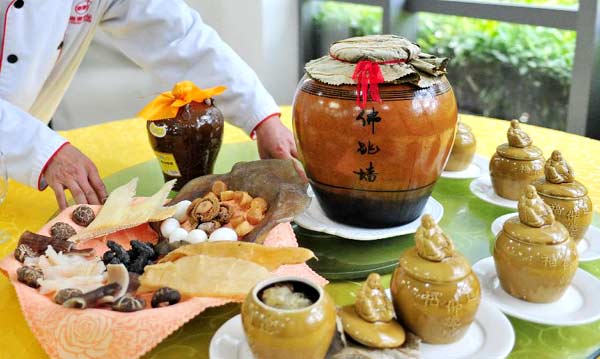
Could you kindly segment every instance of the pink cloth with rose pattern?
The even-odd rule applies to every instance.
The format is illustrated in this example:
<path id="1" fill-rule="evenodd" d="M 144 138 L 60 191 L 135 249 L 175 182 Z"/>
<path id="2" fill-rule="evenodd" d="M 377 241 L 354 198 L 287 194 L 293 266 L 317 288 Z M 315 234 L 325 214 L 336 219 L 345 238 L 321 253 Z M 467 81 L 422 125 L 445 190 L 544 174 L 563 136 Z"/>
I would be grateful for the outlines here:
<path id="1" fill-rule="evenodd" d="M 15 288 L 24 316 L 40 344 L 51 358 L 137 358 L 151 350 L 169 335 L 206 309 L 232 302 L 232 300 L 217 298 L 189 298 L 175 305 L 156 309 L 149 308 L 135 313 L 122 313 L 104 309 L 90 309 L 82 310 L 66 308 L 54 303 L 51 298 L 40 294 L 37 289 L 31 288 L 17 281 L 16 270 L 22 265 L 10 255 L 0 261 L 0 268 L 9 278 Z M 126 245 L 132 239 L 156 242 L 157 234 L 145 223 L 135 228 L 118 232 L 104 237 L 86 242 L 82 247 L 94 247 L 98 256 L 108 249 L 103 243 L 109 239 Z M 276 226 L 269 234 L 264 245 L 278 247 L 294 247 L 298 245 L 290 224 L 286 223 Z M 321 285 L 325 285 L 327 281 L 315 273 L 306 264 L 281 266 L 274 274 L 281 276 L 296 275 L 309 279 Z M 77 229 L 82 228 L 70 221 L 70 214 L 75 207 L 69 207 L 44 226 L 38 233 L 47 235 L 52 224 L 58 221 L 67 222 Z M 95 206 L 94 211 L 98 210 L 101 206 Z"/>

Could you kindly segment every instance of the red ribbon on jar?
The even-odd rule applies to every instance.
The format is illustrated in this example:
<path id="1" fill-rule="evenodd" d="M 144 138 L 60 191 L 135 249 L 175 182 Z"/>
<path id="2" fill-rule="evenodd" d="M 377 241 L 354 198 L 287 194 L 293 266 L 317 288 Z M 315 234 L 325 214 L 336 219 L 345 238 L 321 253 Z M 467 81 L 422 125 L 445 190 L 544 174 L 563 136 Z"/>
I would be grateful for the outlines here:
<path id="1" fill-rule="evenodd" d="M 408 59 L 399 59 L 397 60 L 380 61 L 380 62 L 369 60 L 361 60 L 356 64 L 352 79 L 357 83 L 357 95 L 356 104 L 363 110 L 366 106 L 369 93 L 372 100 L 381 103 L 382 101 L 379 92 L 379 84 L 384 83 L 385 81 L 379 65 L 406 63 Z M 346 63 L 354 63 L 339 58 L 330 53 L 329 56 L 335 60 Z"/>

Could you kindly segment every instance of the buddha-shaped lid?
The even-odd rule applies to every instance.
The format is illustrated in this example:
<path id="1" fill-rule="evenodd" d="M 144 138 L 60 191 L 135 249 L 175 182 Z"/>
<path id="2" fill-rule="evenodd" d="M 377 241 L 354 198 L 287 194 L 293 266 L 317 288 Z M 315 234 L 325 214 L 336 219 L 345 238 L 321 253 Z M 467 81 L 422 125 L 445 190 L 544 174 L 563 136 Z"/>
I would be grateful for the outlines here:
<path id="1" fill-rule="evenodd" d="M 332 85 L 352 85 L 357 83 L 360 70 L 366 69 L 370 74 L 365 74 L 373 80 L 379 72 L 381 78 L 377 83 L 410 83 L 422 88 L 428 87 L 440 81 L 446 70 L 447 59 L 422 53 L 420 47 L 403 37 L 392 35 L 371 35 L 367 36 L 350 38 L 333 43 L 329 50 L 329 54 L 320 58 L 308 62 L 305 67 L 307 74 L 314 79 Z"/>
<path id="2" fill-rule="evenodd" d="M 443 232 L 430 215 L 426 214 L 422 218 L 421 226 L 417 230 L 415 234 L 415 247 L 409 249 L 401 256 L 399 266 L 414 278 L 424 281 L 439 282 L 455 282 L 467 276 L 471 271 L 471 267 L 466 258 L 456 251 L 450 238 Z"/>
<path id="3" fill-rule="evenodd" d="M 393 305 L 389 297 L 386 295 L 385 290 L 382 285 L 380 275 L 376 273 L 371 273 L 357 294 L 355 305 L 355 310 L 360 317 L 364 320 L 371 323 L 378 322 L 387 322 L 393 319 L 394 315 Z"/>
<path id="4" fill-rule="evenodd" d="M 391 300 L 386 294 L 381 282 L 380 276 L 376 273 L 371 273 L 357 294 L 357 298 L 355 304 L 346 306 L 339 310 L 338 314 L 342 322 L 344 330 L 348 335 L 358 342 L 370 348 L 396 348 L 402 345 L 406 339 L 406 335 L 404 329 L 398 322 L 394 320 L 394 308 Z"/>
<path id="5" fill-rule="evenodd" d="M 555 150 L 545 164 L 544 170 L 545 174 L 545 179 L 539 180 L 534 184 L 538 193 L 542 194 L 549 197 L 570 198 L 579 198 L 587 195 L 587 190 L 585 186 L 574 179 L 574 172 L 572 168 L 563 157 L 560 151 Z"/>
<path id="6" fill-rule="evenodd" d="M 533 160 L 542 158 L 542 151 L 537 147 L 532 144 L 533 142 L 528 134 L 520 128 L 520 122 L 517 120 L 512 120 L 509 128 L 507 134 L 508 143 L 503 144 L 497 147 L 497 152 L 499 156 L 516 160 Z"/>
<path id="7" fill-rule="evenodd" d="M 457 131 L 456 131 L 454 144 L 455 146 L 466 145 L 471 145 L 476 142 L 476 140 L 473 134 L 470 126 L 466 124 L 461 121 L 459 121 L 457 125 Z"/>
<path id="8" fill-rule="evenodd" d="M 519 200 L 518 205 L 518 216 L 512 217 L 504 223 L 503 230 L 508 236 L 523 242 L 534 244 L 550 245 L 562 243 L 570 238 L 568 231 L 562 224 L 555 220 L 552 210 L 539 196 L 534 186 L 529 185 Z"/>

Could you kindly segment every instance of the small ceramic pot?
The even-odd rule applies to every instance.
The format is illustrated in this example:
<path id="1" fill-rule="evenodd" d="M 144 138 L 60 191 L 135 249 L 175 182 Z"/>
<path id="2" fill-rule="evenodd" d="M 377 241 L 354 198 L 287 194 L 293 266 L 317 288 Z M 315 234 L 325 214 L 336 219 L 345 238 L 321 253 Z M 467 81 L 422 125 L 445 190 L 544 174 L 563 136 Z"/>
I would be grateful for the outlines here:
<path id="1" fill-rule="evenodd" d="M 497 149 L 490 162 L 490 175 L 494 191 L 501 197 L 512 200 L 517 200 L 524 190 L 526 186 L 539 179 L 544 177 L 544 160 L 542 152 L 537 146 L 531 146 L 523 148 L 512 147 L 507 144 L 501 144 Z"/>
<path id="2" fill-rule="evenodd" d="M 214 165 L 221 146 L 224 126 L 224 119 L 219 109 L 213 105 L 212 100 L 208 100 L 204 102 L 192 102 L 180 108 L 175 118 L 147 122 L 147 128 L 149 140 L 161 167 L 165 180 L 178 179 L 173 190 L 179 190 L 188 182 L 193 179 L 205 175 L 212 174 Z"/>
<path id="3" fill-rule="evenodd" d="M 242 306 L 242 321 L 245 333 L 252 352 L 256 359 L 301 359 L 308 358 L 321 359 L 325 357 L 335 333 L 336 321 L 336 310 L 333 301 L 322 288 L 301 277 L 278 277 L 265 280 L 257 284 L 246 298 Z M 263 290 L 278 283 L 292 283 L 295 288 L 302 288 L 306 296 L 315 302 L 306 308 L 290 310 L 274 308 L 265 304 L 259 297 Z"/>
<path id="4" fill-rule="evenodd" d="M 539 195 L 543 200 L 552 210 L 556 219 L 566 227 L 572 239 L 577 243 L 583 238 L 592 220 L 593 214 L 593 207 L 585 186 L 579 182 L 575 180 L 574 171 L 564 159 L 560 151 L 555 150 L 545 164 L 545 178 L 537 181 L 534 184 Z"/>
<path id="5" fill-rule="evenodd" d="M 461 339 L 474 319 L 481 297 L 480 285 L 467 260 L 458 253 L 439 262 L 428 261 L 419 256 L 417 250 L 414 246 L 401 256 L 399 265 L 392 276 L 391 289 L 395 311 L 399 321 L 407 328 L 422 338 L 425 342 L 435 344 L 445 344 L 455 342 Z"/>
<path id="6" fill-rule="evenodd" d="M 461 171 L 467 169 L 472 161 L 476 151 L 476 140 L 470 127 L 470 126 L 459 121 L 453 147 L 447 163 L 445 167 L 445 171 Z"/>
<path id="7" fill-rule="evenodd" d="M 578 265 L 578 256 L 575 242 L 571 239 L 567 230 L 562 224 L 557 221 L 539 228 L 532 227 L 520 222 L 518 215 L 506 221 L 501 232 L 498 234 L 494 249 L 494 257 L 497 273 L 502 287 L 506 292 L 515 297 L 529 302 L 546 303 L 558 300 L 563 294 L 570 284 Z"/>

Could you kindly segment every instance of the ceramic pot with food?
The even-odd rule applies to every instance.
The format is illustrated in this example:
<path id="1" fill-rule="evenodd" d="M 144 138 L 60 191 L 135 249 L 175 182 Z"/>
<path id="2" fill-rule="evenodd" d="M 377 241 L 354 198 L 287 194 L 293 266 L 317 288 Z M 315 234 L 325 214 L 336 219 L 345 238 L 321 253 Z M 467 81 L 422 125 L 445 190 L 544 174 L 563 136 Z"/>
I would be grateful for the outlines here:
<path id="1" fill-rule="evenodd" d="M 498 196 L 511 200 L 517 200 L 527 186 L 536 180 L 543 178 L 544 174 L 544 162 L 542 150 L 532 144 L 532 141 L 528 134 L 523 131 L 518 120 L 512 120 L 510 127 L 507 133 L 508 142 L 498 146 L 496 152 L 493 156 L 490 162 L 490 174 L 491 180 L 494 190 Z"/>
<path id="2" fill-rule="evenodd" d="M 466 258 L 456 251 L 452 242 L 429 215 L 424 215 L 420 226 L 415 234 L 415 246 L 404 252 L 391 280 L 391 290 L 395 311 L 399 321 L 408 329 L 422 338 L 424 342 L 435 344 L 444 344 L 456 342 L 462 338 L 473 321 L 481 299 L 481 293 L 479 281 Z"/>
<path id="3" fill-rule="evenodd" d="M 172 91 L 162 94 L 143 109 L 139 116 L 147 119 L 147 129 L 149 141 L 161 167 L 165 180 L 178 179 L 173 190 L 179 190 L 188 182 L 193 179 L 213 172 L 214 165 L 222 143 L 224 121 L 222 113 L 214 104 L 213 96 L 220 94 L 225 88 L 216 88 L 204 90 L 199 89 L 188 80 L 175 85 Z"/>
<path id="4" fill-rule="evenodd" d="M 570 284 L 578 265 L 578 255 L 575 243 L 571 238 L 566 227 L 556 220 L 551 208 L 539 197 L 534 186 L 529 185 L 519 200 L 519 215 L 507 220 L 498 235 L 494 248 L 494 258 L 496 269 L 501 286 L 506 292 L 515 297 L 529 302 L 546 303 L 558 300 L 564 293 Z"/>
<path id="5" fill-rule="evenodd" d="M 544 168 L 545 178 L 537 181 L 534 184 L 539 195 L 545 203 L 549 205 L 553 212 L 556 219 L 566 227 L 573 240 L 577 243 L 583 238 L 593 218 L 593 208 L 592 203 L 585 186 L 574 179 L 574 171 L 564 159 L 560 151 L 555 150 L 547 161 Z"/>
<path id="6" fill-rule="evenodd" d="M 306 74 L 297 87 L 293 108 L 293 127 L 300 157 L 318 201 L 328 217 L 338 222 L 361 227 L 390 227 L 410 222 L 419 217 L 446 162 L 452 146 L 457 119 L 457 104 L 450 84 L 444 75 L 446 60 L 422 53 L 419 47 L 402 37 L 391 35 L 377 35 L 348 39 L 334 43 L 328 55 L 310 62 L 305 66 Z"/>
<path id="7" fill-rule="evenodd" d="M 335 332 L 336 322 L 336 310 L 333 301 L 321 287 L 305 279 L 298 277 L 279 277 L 265 280 L 257 284 L 246 298 L 242 306 L 242 323 L 251 351 L 256 359 L 302 359 L 306 358 L 323 359 L 327 353 Z"/>
<path id="8" fill-rule="evenodd" d="M 471 127 L 461 121 L 458 124 L 453 147 L 444 170 L 447 171 L 461 171 L 468 168 L 472 161 L 476 151 L 476 139 L 472 132 Z"/>

